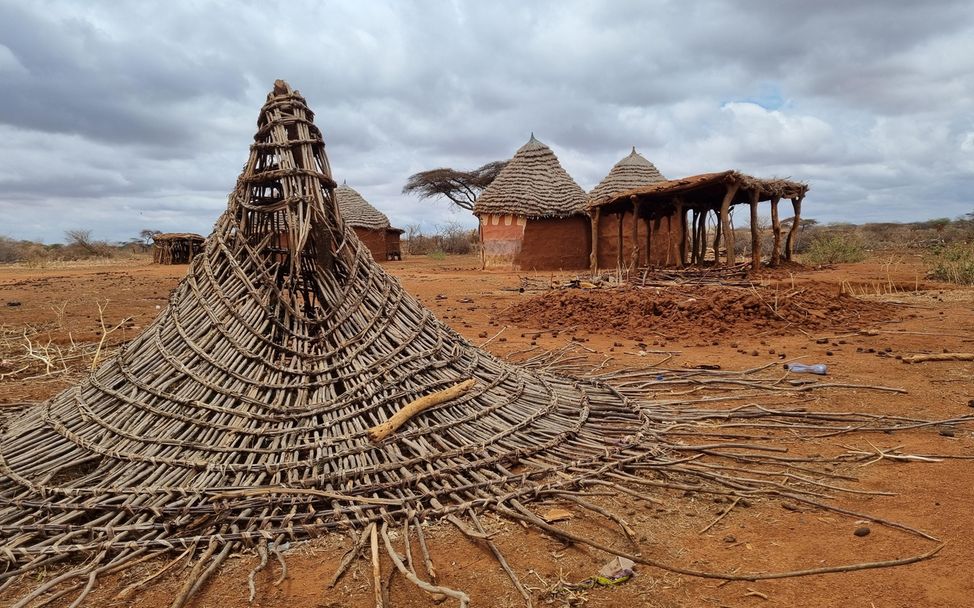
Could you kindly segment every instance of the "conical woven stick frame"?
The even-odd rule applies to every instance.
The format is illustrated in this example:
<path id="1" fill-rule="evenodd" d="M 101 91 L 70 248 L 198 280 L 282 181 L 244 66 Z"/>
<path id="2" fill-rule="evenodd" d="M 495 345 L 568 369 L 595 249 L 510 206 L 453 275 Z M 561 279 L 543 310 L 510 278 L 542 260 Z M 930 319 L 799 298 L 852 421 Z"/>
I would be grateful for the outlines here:
<path id="1" fill-rule="evenodd" d="M 0 562 L 0 592 L 37 570 L 77 557 L 87 561 L 20 594 L 17 606 L 71 592 L 79 605 L 102 576 L 167 552 L 196 561 L 173 605 L 183 605 L 236 547 L 255 546 L 264 563 L 283 539 L 301 540 L 339 528 L 361 530 L 361 547 L 381 548 L 411 582 L 466 603 L 465 594 L 440 587 L 399 560 L 386 529 L 391 524 L 413 530 L 429 564 L 420 519 L 446 519 L 488 547 L 530 605 L 530 598 L 495 545 L 484 534 L 476 512 L 490 510 L 560 535 L 524 505 L 541 496 L 566 496 L 591 484 L 640 484 L 642 466 L 666 467 L 699 483 L 726 484 L 722 492 L 766 493 L 768 488 L 750 478 L 731 481 L 692 467 L 679 446 L 671 459 L 662 430 L 680 423 L 676 413 L 652 415 L 608 385 L 554 375 L 502 362 L 471 345 L 439 321 L 378 266 L 339 215 L 323 139 L 303 98 L 279 80 L 261 111 L 250 156 L 223 215 L 159 318 L 79 385 L 17 418 L 0 440 Z M 474 388 L 414 416 L 382 443 L 370 441 L 369 429 L 393 417 L 404 405 L 472 379 Z M 574 497 L 579 506 L 627 529 L 618 516 Z M 642 564 L 663 565 L 633 554 Z M 610 552 L 627 554 L 593 541 Z"/>

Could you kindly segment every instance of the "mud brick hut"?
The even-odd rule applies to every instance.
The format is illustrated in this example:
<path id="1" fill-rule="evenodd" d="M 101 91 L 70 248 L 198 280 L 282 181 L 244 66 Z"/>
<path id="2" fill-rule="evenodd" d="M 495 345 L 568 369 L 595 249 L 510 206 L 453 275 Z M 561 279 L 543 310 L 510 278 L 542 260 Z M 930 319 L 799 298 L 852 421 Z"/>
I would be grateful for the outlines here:
<path id="1" fill-rule="evenodd" d="M 634 146 L 632 152 L 615 164 L 607 175 L 589 194 L 589 206 L 596 206 L 607 201 L 624 192 L 666 180 L 654 164 L 638 153 Z M 617 267 L 620 250 L 634 251 L 632 241 L 634 233 L 632 226 L 634 216 L 630 213 L 599 214 L 592 216 L 592 239 L 598 239 L 597 246 L 593 245 L 593 250 L 598 252 L 598 267 L 605 268 Z M 645 252 L 642 247 L 639 265 L 646 263 Z M 661 224 L 659 231 L 667 230 L 666 224 Z M 622 234 L 622 241 L 617 237 Z M 662 242 L 659 242 L 658 247 L 662 247 Z"/>
<path id="2" fill-rule="evenodd" d="M 401 260 L 400 237 L 404 230 L 391 227 L 388 217 L 370 204 L 357 191 L 343 183 L 335 190 L 340 212 L 345 221 L 354 231 L 356 235 L 367 247 L 375 260 Z"/>
<path id="3" fill-rule="evenodd" d="M 782 234 L 777 205 L 782 198 L 791 199 L 795 219 L 784 241 L 784 258 L 790 261 L 801 210 L 801 203 L 808 189 L 807 184 L 781 179 L 761 179 L 731 170 L 657 182 L 630 190 L 602 200 L 593 200 L 590 206 L 593 230 L 591 263 L 592 269 L 652 265 L 681 267 L 688 264 L 703 265 L 708 251 L 707 221 L 712 213 L 716 218 L 716 233 L 711 241 L 715 265 L 736 263 L 734 234 L 731 224 L 731 211 L 737 205 L 749 206 L 752 244 L 752 266 L 757 267 L 762 260 L 760 233 L 757 228 L 759 203 L 769 200 L 774 238 L 770 259 L 771 266 L 778 265 L 782 256 Z M 605 216 L 616 216 L 614 259 L 606 265 L 606 257 L 599 250 L 600 245 L 612 236 L 604 227 Z M 619 231 L 620 218 L 623 229 Z"/>
<path id="4" fill-rule="evenodd" d="M 585 212 L 588 198 L 583 190 L 566 172 L 550 148 L 531 135 L 530 140 L 520 148 L 506 166 L 477 200 L 474 210 L 479 219 L 483 267 L 531 270 L 577 269 L 587 267 L 591 238 L 588 218 Z"/>
<path id="5" fill-rule="evenodd" d="M 157 264 L 169 265 L 178 264 L 188 264 L 201 250 L 205 239 L 200 235 L 192 233 L 161 233 L 153 236 L 153 262 Z"/>

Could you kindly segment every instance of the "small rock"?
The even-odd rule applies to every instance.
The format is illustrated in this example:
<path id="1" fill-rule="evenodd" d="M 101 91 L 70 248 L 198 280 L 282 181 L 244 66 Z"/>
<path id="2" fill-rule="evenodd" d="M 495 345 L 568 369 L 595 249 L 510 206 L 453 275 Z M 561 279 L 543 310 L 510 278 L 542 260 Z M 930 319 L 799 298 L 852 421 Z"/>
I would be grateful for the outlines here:
<path id="1" fill-rule="evenodd" d="M 954 437 L 956 435 L 954 428 L 945 427 L 940 429 L 939 430 L 939 435 L 947 437 Z"/>
<path id="2" fill-rule="evenodd" d="M 832 356 L 834 355 L 833 351 L 826 351 L 825 354 L 827 356 Z"/>
<path id="3" fill-rule="evenodd" d="M 758 356 L 759 356 L 759 354 L 757 350 L 752 350 L 750 354 L 750 355 L 755 357 Z"/>
<path id="4" fill-rule="evenodd" d="M 733 543 L 737 542 L 736 536 L 732 535 L 728 535 L 723 538 L 723 542 L 729 543 Z"/>
<path id="5" fill-rule="evenodd" d="M 858 537 L 864 537 L 870 534 L 871 531 L 869 527 L 861 526 L 854 531 L 854 535 Z"/>
<path id="6" fill-rule="evenodd" d="M 487 332 L 480 332 L 478 335 L 478 337 L 482 338 L 486 338 L 488 336 Z"/>
<path id="7" fill-rule="evenodd" d="M 784 509 L 797 512 L 800 511 L 800 507 L 792 503 L 788 502 L 783 502 L 781 505 Z"/>
<path id="8" fill-rule="evenodd" d="M 816 344 L 828 344 L 829 340 L 826 338 L 821 338 L 816 340 Z"/>
<path id="9" fill-rule="evenodd" d="M 11 307 L 17 307 L 21 306 L 21 302 L 16 300 L 6 301 L 6 306 Z"/>
<path id="10" fill-rule="evenodd" d="M 974 408 L 974 399 L 972 399 L 968 401 L 968 407 Z"/>

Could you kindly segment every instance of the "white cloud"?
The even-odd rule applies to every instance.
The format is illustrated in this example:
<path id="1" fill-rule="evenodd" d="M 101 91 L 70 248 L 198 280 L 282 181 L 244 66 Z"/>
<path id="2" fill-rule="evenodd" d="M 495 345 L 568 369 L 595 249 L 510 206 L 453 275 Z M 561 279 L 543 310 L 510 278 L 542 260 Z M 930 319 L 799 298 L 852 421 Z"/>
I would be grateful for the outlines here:
<path id="1" fill-rule="evenodd" d="M 960 0 L 918 4 L 904 0 L 808 3 L 784 0 L 771 7 L 752 0 L 709 0 L 699 3 L 621 1 L 607 5 L 583 2 L 324 3 L 296 0 L 282 9 L 255 3 L 172 2 L 163 10 L 152 4 L 55 0 L 38 3 L 0 3 L 0 68 L 5 88 L 0 100 L 0 131 L 9 151 L 0 170 L 0 208 L 9 220 L 0 233 L 56 240 L 64 228 L 91 227 L 99 237 L 123 239 L 146 227 L 208 231 L 245 160 L 258 109 L 275 78 L 286 78 L 306 95 L 324 132 L 333 169 L 399 224 L 437 225 L 454 219 L 473 225 L 470 215 L 452 213 L 445 204 L 403 197 L 399 191 L 410 173 L 438 166 L 472 167 L 511 155 L 533 132 L 552 147 L 581 186 L 589 190 L 633 144 L 669 177 L 729 168 L 806 180 L 812 185 L 805 212 L 821 220 L 912 219 L 967 213 L 974 161 L 974 6 Z"/>

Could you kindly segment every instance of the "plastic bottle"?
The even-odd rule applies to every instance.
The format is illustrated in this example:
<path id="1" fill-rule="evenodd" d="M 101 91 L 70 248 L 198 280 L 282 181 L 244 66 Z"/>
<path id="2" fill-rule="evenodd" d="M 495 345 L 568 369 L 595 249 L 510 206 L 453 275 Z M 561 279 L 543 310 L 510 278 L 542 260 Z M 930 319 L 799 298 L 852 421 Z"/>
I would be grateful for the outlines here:
<path id="1" fill-rule="evenodd" d="M 786 364 L 785 368 L 789 371 L 796 373 L 809 373 L 819 375 L 827 375 L 827 365 L 822 363 L 818 364 L 807 365 L 798 363 L 792 363 L 790 364 Z"/>

